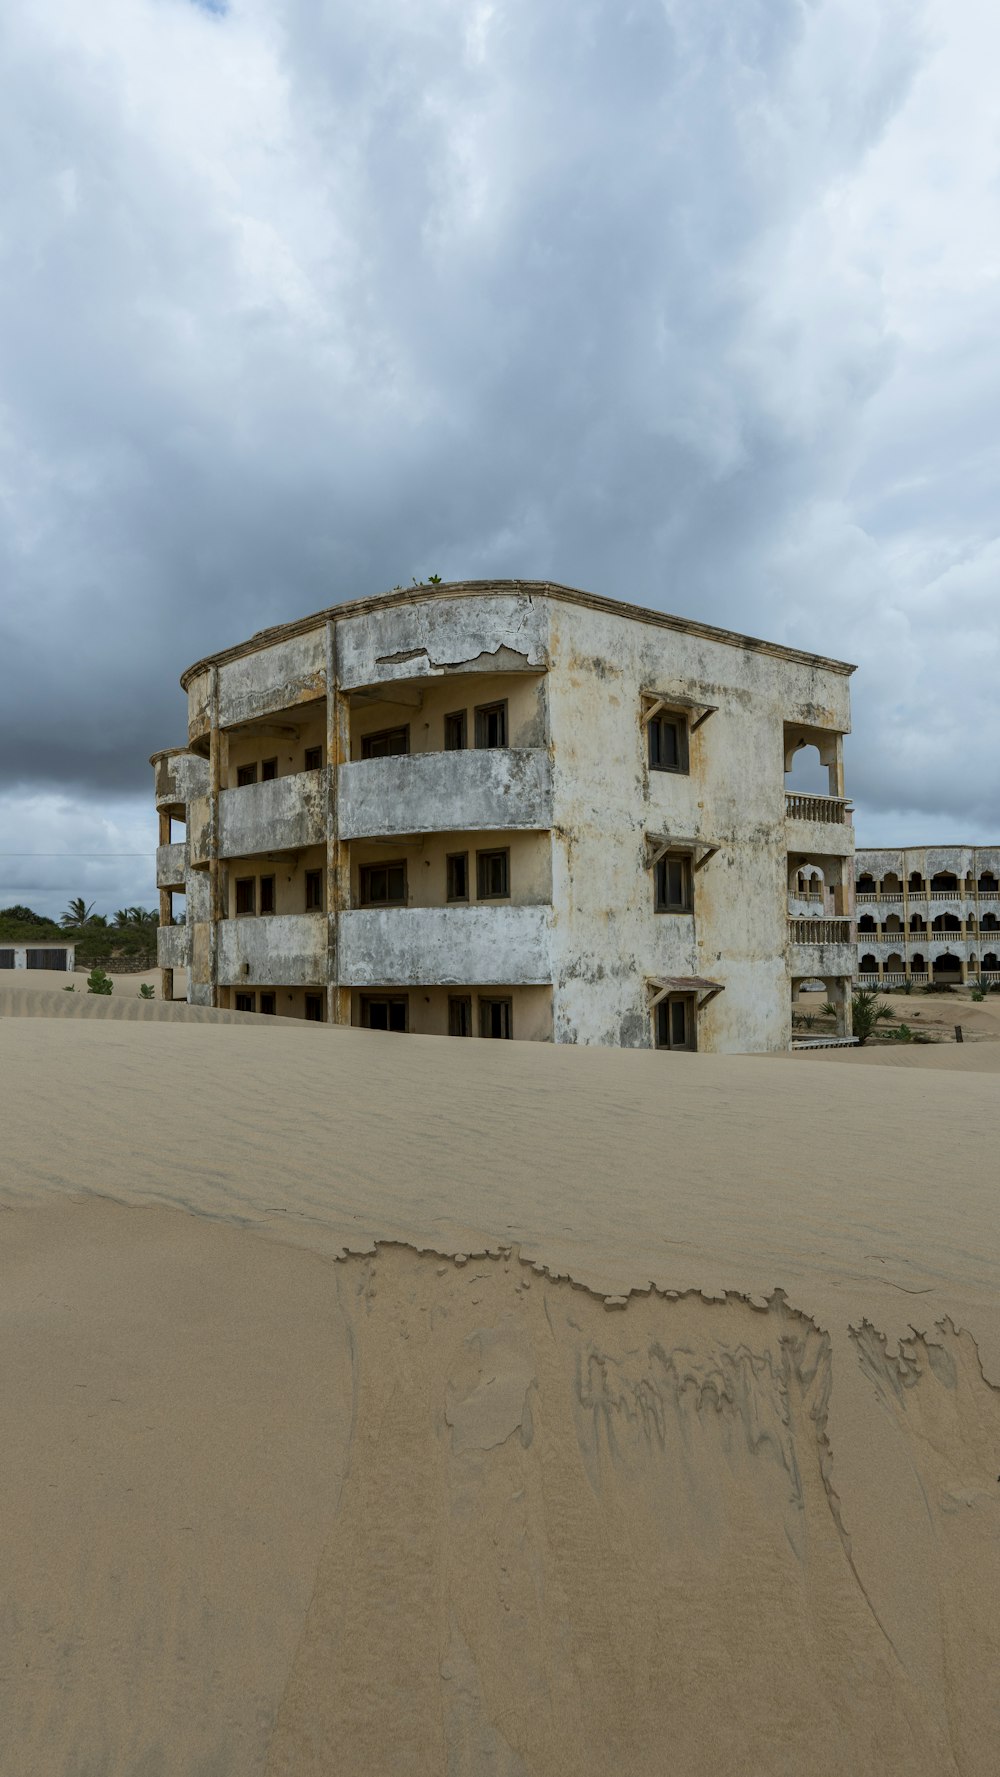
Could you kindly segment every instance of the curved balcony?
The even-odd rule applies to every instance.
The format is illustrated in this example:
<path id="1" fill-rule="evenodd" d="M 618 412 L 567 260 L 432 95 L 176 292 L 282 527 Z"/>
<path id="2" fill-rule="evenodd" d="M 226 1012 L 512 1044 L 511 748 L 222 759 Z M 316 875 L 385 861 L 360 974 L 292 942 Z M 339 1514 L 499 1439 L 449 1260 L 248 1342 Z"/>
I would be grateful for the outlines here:
<path id="1" fill-rule="evenodd" d="M 831 856 L 850 856 L 855 849 L 852 819 L 852 804 L 844 798 L 785 792 L 786 845 L 789 852 L 796 852 L 806 856 L 821 852 Z"/>
<path id="2" fill-rule="evenodd" d="M 812 977 L 825 978 L 852 976 L 856 973 L 858 952 L 851 921 L 845 918 L 793 918 L 789 922 L 789 973 L 796 978 Z"/>
<path id="3" fill-rule="evenodd" d="M 157 934 L 157 964 L 161 969 L 183 969 L 191 964 L 191 928 L 186 925 L 159 926 Z"/>
<path id="4" fill-rule="evenodd" d="M 361 909 L 342 914 L 339 921 L 339 976 L 343 985 L 356 987 L 466 985 L 517 985 L 548 984 L 553 977 L 549 952 L 549 909 L 544 906 L 477 906 L 460 908 Z"/>
<path id="5" fill-rule="evenodd" d="M 158 808 L 165 808 L 185 806 L 195 797 L 207 794 L 209 786 L 209 765 L 204 758 L 182 749 L 178 749 L 153 755 L 155 801 Z"/>
<path id="6" fill-rule="evenodd" d="M 328 774 L 325 770 L 302 772 L 265 782 L 223 790 L 219 799 L 219 856 L 225 859 L 296 850 L 325 842 Z M 207 866 L 210 856 L 210 801 L 204 796 L 193 805 L 190 815 L 191 864 L 195 867 Z"/>
<path id="7" fill-rule="evenodd" d="M 424 753 L 363 760 L 340 766 L 338 782 L 338 819 L 341 836 L 347 839 L 452 831 L 546 830 L 552 823 L 552 777 L 550 757 L 544 749 L 509 749 L 505 748 Z"/>
<path id="8" fill-rule="evenodd" d="M 185 840 L 170 844 L 159 846 L 156 853 L 156 884 L 159 889 L 184 889 L 187 867 L 188 848 Z"/>
<path id="9" fill-rule="evenodd" d="M 324 984 L 327 978 L 327 920 L 324 914 L 260 916 L 222 920 L 217 929 L 219 984 L 239 987 L 259 985 L 314 986 Z"/>

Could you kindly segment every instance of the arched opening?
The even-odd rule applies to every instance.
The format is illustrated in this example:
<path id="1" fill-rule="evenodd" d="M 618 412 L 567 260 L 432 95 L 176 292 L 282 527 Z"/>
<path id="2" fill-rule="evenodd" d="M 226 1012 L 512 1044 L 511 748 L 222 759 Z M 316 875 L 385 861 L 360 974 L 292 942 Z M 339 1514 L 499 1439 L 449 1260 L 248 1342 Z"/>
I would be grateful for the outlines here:
<path id="1" fill-rule="evenodd" d="M 959 888 L 958 878 L 954 872 L 943 871 L 937 873 L 932 877 L 930 885 L 932 893 L 957 893 Z"/>
<path id="2" fill-rule="evenodd" d="M 950 953 L 945 953 L 935 959 L 932 966 L 935 979 L 958 979 L 961 975 L 961 965 L 958 957 Z"/>
<path id="3" fill-rule="evenodd" d="M 859 933 L 865 933 L 873 935 L 877 933 L 877 925 L 874 916 L 870 914 L 863 914 L 858 921 L 858 927 Z"/>
<path id="4" fill-rule="evenodd" d="M 984 972 L 996 972 L 1000 971 L 1000 957 L 997 952 L 989 951 L 983 957 L 981 966 Z"/>
<path id="5" fill-rule="evenodd" d="M 909 874 L 908 883 L 908 892 L 911 894 L 922 894 L 924 885 L 922 874 L 918 871 L 914 871 Z"/>
<path id="6" fill-rule="evenodd" d="M 866 871 L 859 875 L 856 882 L 856 893 L 860 896 L 874 896 L 877 891 L 877 885 L 875 879 L 871 873 Z"/>
<path id="7" fill-rule="evenodd" d="M 901 918 L 895 914 L 891 914 L 885 920 L 883 924 L 883 935 L 894 935 L 900 933 L 903 929 Z"/>
<path id="8" fill-rule="evenodd" d="M 974 934 L 977 929 L 977 923 L 976 916 L 970 913 L 966 915 L 966 929 L 968 934 Z"/>
<path id="9" fill-rule="evenodd" d="M 922 915 L 916 914 L 912 914 L 909 920 L 909 928 L 911 932 L 923 932 L 926 928 L 926 923 Z"/>
<path id="10" fill-rule="evenodd" d="M 859 968 L 860 974 L 872 974 L 877 975 L 877 971 L 878 967 L 875 955 L 871 953 L 865 953 L 860 957 Z"/>
<path id="11" fill-rule="evenodd" d="M 911 978 L 915 977 L 919 978 L 925 976 L 927 967 L 925 958 L 922 953 L 918 952 L 912 955 L 910 961 L 910 966 Z"/>
<path id="12" fill-rule="evenodd" d="M 1000 893 L 1000 881 L 992 871 L 983 871 L 980 875 L 978 882 L 979 893 L 993 895 Z"/>
<path id="13" fill-rule="evenodd" d="M 895 975 L 901 978 L 905 977 L 905 962 L 903 956 L 897 952 L 892 952 L 884 961 L 883 968 L 884 976 L 887 977 Z"/>
<path id="14" fill-rule="evenodd" d="M 981 917 L 980 930 L 984 932 L 1000 930 L 1000 920 L 993 912 L 988 912 Z"/>
<path id="15" fill-rule="evenodd" d="M 902 886 L 899 876 L 894 872 L 889 872 L 883 878 L 881 884 L 881 894 L 883 898 L 901 898 L 902 892 Z"/>
<path id="16" fill-rule="evenodd" d="M 933 921 L 933 931 L 938 932 L 959 932 L 961 928 L 961 922 L 955 914 L 945 913 L 935 917 Z"/>

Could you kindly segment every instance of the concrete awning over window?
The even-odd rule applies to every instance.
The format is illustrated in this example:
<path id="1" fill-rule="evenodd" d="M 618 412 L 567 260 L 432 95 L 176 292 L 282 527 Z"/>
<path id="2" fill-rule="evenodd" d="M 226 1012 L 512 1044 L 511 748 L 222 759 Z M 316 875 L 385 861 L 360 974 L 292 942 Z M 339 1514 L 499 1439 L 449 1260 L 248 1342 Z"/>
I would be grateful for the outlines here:
<path id="1" fill-rule="evenodd" d="M 707 1003 L 719 993 L 724 991 L 724 984 L 710 979 L 694 976 L 685 977 L 648 978 L 646 984 L 650 996 L 649 1003 L 650 1010 L 671 994 L 690 994 L 696 996 L 699 1008 Z"/>
<path id="2" fill-rule="evenodd" d="M 646 834 L 647 868 L 652 868 L 669 852 L 687 853 L 691 856 L 694 870 L 699 871 L 719 849 L 718 843 L 708 838 L 702 837 L 680 836 L 661 832 Z"/>
<path id="3" fill-rule="evenodd" d="M 646 690 L 642 692 L 642 721 L 643 727 L 660 713 L 679 712 L 692 719 L 690 723 L 692 731 L 700 726 L 719 707 L 675 693 Z"/>

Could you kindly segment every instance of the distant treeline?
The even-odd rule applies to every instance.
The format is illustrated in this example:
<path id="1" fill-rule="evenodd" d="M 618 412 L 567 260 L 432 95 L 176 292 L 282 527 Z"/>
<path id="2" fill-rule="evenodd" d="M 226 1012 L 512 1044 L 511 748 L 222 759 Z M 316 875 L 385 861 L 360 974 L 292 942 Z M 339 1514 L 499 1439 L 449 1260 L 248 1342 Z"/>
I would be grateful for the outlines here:
<path id="1" fill-rule="evenodd" d="M 89 969 L 97 966 L 119 972 L 141 972 L 155 966 L 158 916 L 154 910 L 137 907 L 119 909 L 110 918 L 94 912 L 93 906 L 79 897 L 71 902 L 57 923 L 22 904 L 0 910 L 0 945 L 73 942 L 77 966 Z"/>

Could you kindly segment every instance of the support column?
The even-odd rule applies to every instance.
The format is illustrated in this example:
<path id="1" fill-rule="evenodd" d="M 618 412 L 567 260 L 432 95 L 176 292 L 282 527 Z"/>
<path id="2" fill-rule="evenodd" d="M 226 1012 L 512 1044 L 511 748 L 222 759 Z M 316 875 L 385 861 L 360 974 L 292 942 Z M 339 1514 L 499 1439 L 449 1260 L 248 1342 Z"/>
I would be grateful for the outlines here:
<path id="1" fill-rule="evenodd" d="M 222 770 L 222 736 L 219 724 L 219 676 L 217 667 L 212 667 L 210 683 L 210 789 L 209 856 L 210 902 L 209 962 L 212 1006 L 219 1006 L 218 979 L 218 952 L 219 942 L 218 925 L 223 915 L 221 870 L 219 853 L 220 831 L 220 801 Z"/>
<path id="2" fill-rule="evenodd" d="M 350 760 L 350 705 L 339 686 L 336 623 L 329 620 L 326 627 L 326 750 L 328 785 L 327 808 L 326 900 L 328 927 L 327 962 L 327 1022 L 349 1026 L 351 1018 L 351 991 L 341 985 L 339 977 L 339 916 L 350 908 L 350 846 L 339 837 L 339 767 Z"/>
<path id="3" fill-rule="evenodd" d="M 844 1037 L 852 1036 L 852 1008 L 851 981 L 845 978 L 832 978 L 824 981 L 829 1001 L 836 1009 L 836 1035 Z"/>

